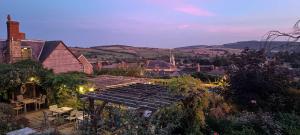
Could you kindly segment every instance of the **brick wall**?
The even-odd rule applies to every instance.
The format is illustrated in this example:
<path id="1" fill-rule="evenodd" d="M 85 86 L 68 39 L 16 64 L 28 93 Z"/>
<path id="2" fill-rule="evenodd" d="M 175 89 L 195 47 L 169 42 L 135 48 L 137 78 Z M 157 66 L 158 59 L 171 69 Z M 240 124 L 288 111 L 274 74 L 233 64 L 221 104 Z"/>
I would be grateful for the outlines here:
<path id="1" fill-rule="evenodd" d="M 13 39 L 15 41 L 17 41 L 25 39 L 25 33 L 21 33 L 19 29 L 19 22 L 13 21 L 7 21 L 7 38 L 8 40 L 12 40 Z"/>
<path id="2" fill-rule="evenodd" d="M 21 60 L 22 59 L 21 52 L 21 42 L 19 41 L 6 41 L 9 43 L 7 43 L 9 47 L 8 49 L 9 53 L 7 60 L 10 63 L 14 63 Z"/>
<path id="3" fill-rule="evenodd" d="M 53 69 L 54 73 L 64 73 L 74 71 L 82 72 L 83 71 L 83 67 L 82 65 L 77 59 L 63 44 L 59 44 L 56 48 L 43 63 L 42 63 L 44 67 L 49 69 Z"/>

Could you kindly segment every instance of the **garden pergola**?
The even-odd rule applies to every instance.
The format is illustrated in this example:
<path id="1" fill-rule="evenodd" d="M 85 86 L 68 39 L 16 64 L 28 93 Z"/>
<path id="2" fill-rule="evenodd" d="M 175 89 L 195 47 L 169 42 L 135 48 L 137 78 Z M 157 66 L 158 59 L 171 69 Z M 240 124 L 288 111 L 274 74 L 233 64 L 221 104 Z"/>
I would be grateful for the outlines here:
<path id="1" fill-rule="evenodd" d="M 146 84 L 138 83 L 136 84 L 130 84 L 126 86 L 114 87 L 100 90 L 93 92 L 88 93 L 83 96 L 89 104 L 87 112 L 91 120 L 91 124 L 93 131 L 97 132 L 97 121 L 101 119 L 100 116 L 103 110 L 107 103 L 111 103 L 125 106 L 134 108 L 140 111 L 142 110 L 146 112 L 155 112 L 161 108 L 169 106 L 174 103 L 184 99 L 184 97 L 171 94 L 166 87 L 150 84 Z M 95 107 L 95 100 L 103 101 L 102 105 Z M 144 116 L 148 118 L 151 114 L 149 116 Z"/>
<path id="2" fill-rule="evenodd" d="M 111 88 L 106 89 L 104 90 L 93 92 L 88 93 L 83 96 L 87 97 L 91 101 L 95 100 L 99 100 L 110 103 L 118 104 L 138 109 L 149 110 L 155 111 L 162 107 L 168 106 L 175 102 L 179 101 L 180 100 L 184 98 L 181 96 L 177 96 L 170 93 L 167 88 L 162 86 L 150 84 L 143 84 L 139 83 L 137 84 L 133 84 L 126 86 Z"/>

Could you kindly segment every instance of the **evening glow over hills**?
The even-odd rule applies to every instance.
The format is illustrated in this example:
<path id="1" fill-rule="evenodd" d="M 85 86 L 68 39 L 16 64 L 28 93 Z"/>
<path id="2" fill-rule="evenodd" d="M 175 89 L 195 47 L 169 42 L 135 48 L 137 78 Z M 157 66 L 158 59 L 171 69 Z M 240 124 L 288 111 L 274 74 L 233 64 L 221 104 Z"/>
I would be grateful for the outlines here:
<path id="1" fill-rule="evenodd" d="M 205 44 L 212 45 L 247 40 L 260 40 L 264 34 L 270 30 L 274 30 L 289 31 L 295 22 L 300 18 L 299 14 L 300 10 L 299 0 L 253 0 L 249 1 L 241 0 L 50 0 L 46 1 L 38 0 L 0 0 L 0 39 L 6 38 L 6 18 L 7 14 L 11 14 L 12 18 L 20 22 L 21 31 L 26 33 L 28 39 L 57 40 L 63 40 L 67 45 L 86 47 L 99 45 L 122 44 L 137 46 L 155 47 L 170 48 L 182 46 Z"/>

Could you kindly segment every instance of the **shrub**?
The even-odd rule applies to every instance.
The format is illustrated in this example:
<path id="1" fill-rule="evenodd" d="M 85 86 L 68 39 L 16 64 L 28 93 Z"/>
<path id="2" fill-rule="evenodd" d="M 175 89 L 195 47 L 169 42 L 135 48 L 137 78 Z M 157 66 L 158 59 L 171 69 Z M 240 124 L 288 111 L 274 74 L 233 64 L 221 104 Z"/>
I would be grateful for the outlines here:
<path id="1" fill-rule="evenodd" d="M 239 113 L 226 118 L 220 118 L 222 119 L 211 117 L 206 118 L 207 128 L 208 132 L 215 131 L 221 134 L 231 135 L 232 134 L 237 134 L 235 135 L 244 134 L 248 134 L 271 135 L 283 135 L 281 134 L 290 135 L 298 135 L 300 132 L 300 118 L 298 115 L 289 113 L 279 113 L 275 114 L 271 113 L 256 113 L 242 112 L 244 113 Z"/>
<path id="2" fill-rule="evenodd" d="M 211 75 L 207 73 L 202 72 L 199 72 L 192 74 L 192 77 L 199 79 L 204 82 L 215 82 L 219 81 L 222 77 L 215 75 Z"/>
<path id="3" fill-rule="evenodd" d="M 283 133 L 287 135 L 299 135 L 300 133 L 300 116 L 296 115 L 297 114 L 283 113 L 278 113 L 275 118 L 277 120 L 277 124 L 281 126 L 282 128 Z"/>
<path id="4" fill-rule="evenodd" d="M 15 113 L 13 109 L 10 105 L 2 103 L 0 103 L 0 133 L 1 135 L 14 130 L 18 130 L 18 129 L 26 127 L 29 123 L 28 119 L 27 119 L 23 117 L 15 117 L 13 114 Z"/>

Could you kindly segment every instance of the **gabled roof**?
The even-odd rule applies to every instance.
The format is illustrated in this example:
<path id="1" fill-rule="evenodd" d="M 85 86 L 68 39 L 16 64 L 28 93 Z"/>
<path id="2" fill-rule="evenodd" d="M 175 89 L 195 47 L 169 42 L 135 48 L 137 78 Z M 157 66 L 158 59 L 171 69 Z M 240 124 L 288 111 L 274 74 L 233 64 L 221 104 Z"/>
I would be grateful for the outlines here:
<path id="1" fill-rule="evenodd" d="M 81 61 L 83 60 L 87 63 L 92 67 L 93 67 L 93 66 L 86 57 L 82 54 L 77 58 L 80 62 Z M 82 62 L 82 64 L 83 64 L 83 63 Z"/>
<path id="2" fill-rule="evenodd" d="M 47 58 L 55 49 L 61 42 L 62 44 L 62 41 L 46 41 L 44 45 L 43 49 L 40 55 L 39 60 L 40 62 L 44 62 Z"/>
<path id="3" fill-rule="evenodd" d="M 65 45 L 63 41 L 46 41 L 43 48 L 41 53 L 39 57 L 39 61 L 42 63 L 47 59 L 52 52 L 56 49 L 58 45 L 62 44 L 74 57 L 77 61 L 81 63 L 77 58 L 77 56 Z"/>

